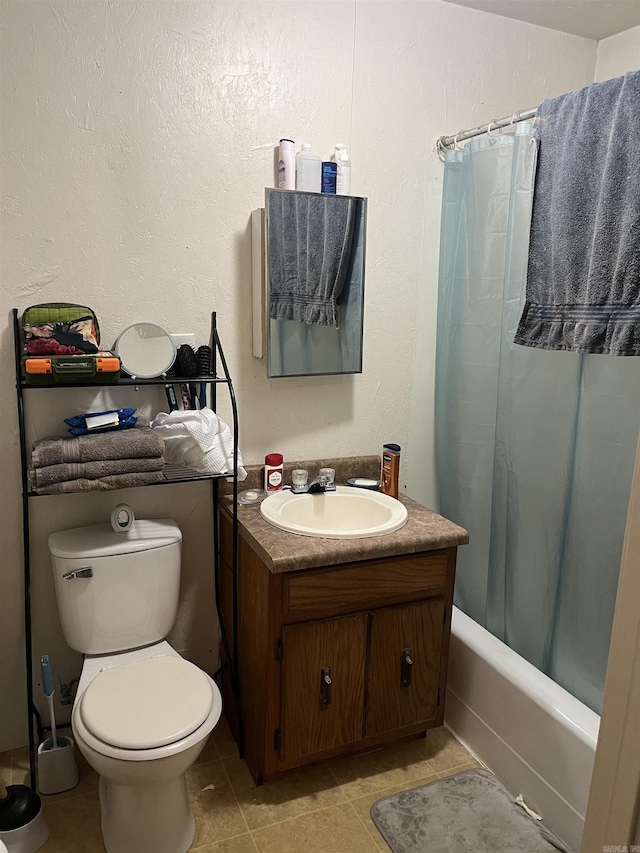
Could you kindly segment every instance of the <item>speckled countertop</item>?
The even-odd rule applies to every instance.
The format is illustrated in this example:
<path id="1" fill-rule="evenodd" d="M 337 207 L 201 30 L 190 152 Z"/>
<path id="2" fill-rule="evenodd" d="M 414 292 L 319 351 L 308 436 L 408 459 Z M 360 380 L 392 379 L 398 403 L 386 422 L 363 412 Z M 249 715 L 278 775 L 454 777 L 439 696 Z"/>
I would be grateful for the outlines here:
<path id="1" fill-rule="evenodd" d="M 297 535 L 277 529 L 262 518 L 259 506 L 238 506 L 239 533 L 274 573 L 347 563 L 458 546 L 468 543 L 467 531 L 410 498 L 401 496 L 400 500 L 408 509 L 408 520 L 404 527 L 392 533 L 360 539 L 341 540 Z M 293 468 L 308 468 L 311 478 L 321 466 L 336 468 L 336 483 L 345 483 L 349 477 L 360 476 L 380 479 L 380 457 L 371 456 L 342 459 L 326 459 L 319 463 L 315 461 L 292 462 L 285 465 L 284 482 L 291 483 L 290 473 Z M 239 491 L 261 487 L 262 466 L 247 466 L 248 478 L 238 485 Z"/>

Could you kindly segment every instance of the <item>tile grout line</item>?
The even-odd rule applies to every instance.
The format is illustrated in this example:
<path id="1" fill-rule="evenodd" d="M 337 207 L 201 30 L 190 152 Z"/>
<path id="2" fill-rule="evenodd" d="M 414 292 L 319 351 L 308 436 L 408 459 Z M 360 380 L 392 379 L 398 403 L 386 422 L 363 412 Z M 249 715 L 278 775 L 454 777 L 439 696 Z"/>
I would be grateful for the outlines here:
<path id="1" fill-rule="evenodd" d="M 257 827 L 253 829 L 248 829 L 250 833 L 258 832 L 265 829 L 305 817 L 329 809 L 348 804 L 349 800 L 344 800 L 332 804 L 328 806 L 323 806 L 305 811 L 293 816 Z"/>
<path id="2" fill-rule="evenodd" d="M 17 771 L 16 762 L 14 759 L 14 754 L 18 750 L 11 750 L 9 754 L 10 754 L 10 784 L 17 784 L 17 779 L 18 778 L 14 779 L 14 775 Z"/>
<path id="3" fill-rule="evenodd" d="M 367 834 L 371 839 L 376 846 L 379 847 L 378 843 L 378 839 L 374 836 L 370 828 L 364 821 L 359 814 L 353 805 L 353 801 L 349 801 L 350 806 L 356 817 L 365 830 Z M 382 839 L 381 835 L 376 828 L 376 832 L 378 833 L 378 837 Z"/>
<path id="4" fill-rule="evenodd" d="M 285 819 L 277 821 L 273 823 L 268 823 L 263 826 L 250 830 L 250 834 L 258 833 L 263 830 L 267 829 L 307 817 L 307 816 L 332 809 L 341 806 L 349 806 L 350 804 L 348 800 L 335 803 L 331 805 L 309 810 Z"/>
<path id="5" fill-rule="evenodd" d="M 249 826 L 231 779 L 230 775 L 226 767 L 224 761 L 221 756 L 220 761 L 224 774 L 227 779 L 230 789 L 248 833 L 250 834 L 251 830 Z M 216 743 L 216 751 L 220 754 Z"/>
<path id="6" fill-rule="evenodd" d="M 240 803 L 229 773 L 226 767 L 224 759 L 221 753 L 217 742 L 214 737 L 213 741 L 214 747 L 223 771 L 229 785 L 230 790 L 232 794 L 246 828 L 246 833 L 239 833 L 238 835 L 230 836 L 225 839 L 219 839 L 225 841 L 230 839 L 239 837 L 247 833 L 256 852 L 258 853 L 257 845 L 252 835 L 252 831 L 249 826 Z M 198 850 L 203 848 L 195 848 L 194 853 Z"/>
<path id="7" fill-rule="evenodd" d="M 370 827 L 366 824 L 364 820 L 355 808 L 354 803 L 355 800 L 359 798 L 348 799 L 349 804 L 361 825 L 362 825 L 377 846 L 378 839 L 385 840 L 376 827 L 376 835 L 374 835 Z M 430 762 L 426 759 L 427 762 L 432 769 L 432 775 L 436 777 L 431 782 L 439 781 L 443 778 L 439 774 L 433 767 Z M 439 771 L 443 773 L 448 773 L 453 770 L 455 771 L 458 767 L 466 767 L 473 762 L 465 762 L 450 768 L 446 771 Z M 372 794 L 378 793 L 382 794 L 384 788 L 377 792 L 372 792 Z M 364 794 L 363 798 L 370 796 Z M 416 785 L 416 787 L 421 787 L 420 785 Z M 429 783 L 421 783 L 425 785 Z M 403 790 L 411 790 L 410 788 Z"/>
<path id="8" fill-rule="evenodd" d="M 308 817 L 309 815 L 316 814 L 323 811 L 328 811 L 339 806 L 346 806 L 355 817 L 358 823 L 364 831 L 366 836 L 375 844 L 376 843 L 369 830 L 363 822 L 350 801 L 346 801 L 333 804 L 333 805 L 311 810 L 289 818 L 262 826 L 250 831 L 253 843 L 257 847 L 254 835 L 264 830 L 268 829 Z"/>
<path id="9" fill-rule="evenodd" d="M 313 808 L 294 816 L 262 825 L 258 827 L 248 829 L 249 833 L 257 832 L 265 828 L 281 824 L 311 814 L 333 807 L 337 805 L 341 805 L 350 802 L 342 786 L 338 783 L 328 767 L 327 768 L 335 784 L 335 788 L 339 789 L 341 796 L 341 800 L 329 806 L 321 806 L 317 808 Z M 237 796 L 233 783 L 225 765 L 224 761 L 221 757 L 221 761 L 230 785 L 244 819 L 248 826 L 242 806 Z"/>
<path id="10" fill-rule="evenodd" d="M 454 768 L 450 771 L 442 772 L 437 775 L 438 780 L 443 780 L 450 777 L 458 774 L 467 770 L 478 769 L 488 769 L 477 765 L 470 766 L 468 765 L 461 765 L 458 767 Z"/>
<path id="11" fill-rule="evenodd" d="M 197 847 L 189 847 L 189 853 L 199 853 L 197 852 L 205 850 L 213 844 L 217 844 L 222 843 L 246 836 L 251 836 L 250 830 L 249 832 L 242 832 L 225 838 L 221 838 L 216 841 L 206 843 Z"/>
<path id="12" fill-rule="evenodd" d="M 328 771 L 336 786 L 340 787 L 342 791 L 343 790 L 341 785 L 337 779 L 329 763 L 326 766 Z"/>
<path id="13" fill-rule="evenodd" d="M 374 843 L 378 846 L 378 840 L 380 839 L 384 840 L 380 832 L 376 829 L 376 835 L 374 835 L 370 827 L 366 824 L 364 820 L 355 808 L 354 801 L 361 798 L 356 797 L 351 799 L 347 798 L 350 806 L 356 817 L 372 839 Z M 432 771 L 432 775 L 434 776 L 433 782 L 441 780 L 440 772 L 447 773 L 460 767 L 467 767 L 469 764 L 474 763 L 475 759 L 470 762 L 466 762 L 449 768 L 445 771 L 436 771 L 435 769 L 429 760 L 425 758 L 425 760 Z M 383 788 L 378 792 L 372 792 L 373 794 L 380 793 L 387 789 Z M 364 797 L 368 797 L 370 795 L 363 795 Z"/>
<path id="14" fill-rule="evenodd" d="M 259 849 L 258 848 L 257 843 L 253 835 L 253 831 L 249 831 L 249 835 L 255 851 L 257 852 L 255 853 L 259 853 Z"/>
<path id="15" fill-rule="evenodd" d="M 13 784 L 13 761 L 12 750 L 8 750 L 0 754 L 0 761 L 4 760 L 8 761 L 3 766 L 3 772 L 2 777 L 6 785 L 8 786 Z"/>
<path id="16" fill-rule="evenodd" d="M 255 849 L 255 843 L 251 835 L 251 831 L 249 827 L 240 804 L 229 774 L 226 768 L 223 757 L 221 753 L 217 742 L 212 734 L 213 744 L 217 758 L 211 760 L 211 762 L 202 762 L 203 765 L 215 761 L 219 762 L 226 778 L 231 792 L 240 813 L 243 822 L 246 828 L 246 832 L 241 832 L 218 840 L 221 841 L 226 841 L 246 835 L 248 834 Z M 212 842 L 208 842 L 195 848 L 191 848 L 195 853 L 199 850 L 206 849 Z M 191 766 L 200 766 L 196 764 Z"/>
<path id="17" fill-rule="evenodd" d="M 441 774 L 450 774 L 460 768 L 467 767 L 472 764 L 480 764 L 474 758 L 470 761 L 464 762 L 460 764 L 455 765 L 446 769 L 438 771 L 434 768 L 433 771 L 438 777 Z"/>

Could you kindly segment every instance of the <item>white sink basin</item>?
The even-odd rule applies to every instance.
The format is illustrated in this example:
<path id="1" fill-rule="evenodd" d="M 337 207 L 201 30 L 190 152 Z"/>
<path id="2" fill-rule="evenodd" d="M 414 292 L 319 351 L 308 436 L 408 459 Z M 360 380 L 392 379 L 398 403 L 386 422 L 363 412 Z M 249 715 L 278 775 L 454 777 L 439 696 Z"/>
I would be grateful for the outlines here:
<path id="1" fill-rule="evenodd" d="M 337 539 L 351 539 L 382 535 L 400 529 L 407 521 L 407 510 L 403 504 L 383 493 L 345 486 L 337 486 L 336 491 L 316 494 L 294 494 L 290 491 L 282 491 L 269 496 L 259 505 L 262 517 L 277 528 L 301 535 Z"/>

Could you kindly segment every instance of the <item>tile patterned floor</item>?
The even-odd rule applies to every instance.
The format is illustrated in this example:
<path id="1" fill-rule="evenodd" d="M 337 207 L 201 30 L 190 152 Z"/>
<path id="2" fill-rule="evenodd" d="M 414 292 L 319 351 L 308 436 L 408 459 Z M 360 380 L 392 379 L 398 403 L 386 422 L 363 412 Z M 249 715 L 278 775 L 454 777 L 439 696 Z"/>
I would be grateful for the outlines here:
<path id="1" fill-rule="evenodd" d="M 426 739 L 416 739 L 362 755 L 333 760 L 294 771 L 256 788 L 245 764 L 240 758 L 224 718 L 219 724 L 197 763 L 188 773 L 188 785 L 198 830 L 191 850 L 200 853 L 372 853 L 389 849 L 369 817 L 370 805 L 383 796 L 417 786 L 468 768 L 480 766 L 446 728 L 430 730 Z M 42 798 L 50 832 L 49 840 L 40 850 L 44 853 L 105 853 L 101 837 L 96 773 L 83 761 L 80 783 L 72 792 Z M 28 754 L 26 749 L 0 754 L 0 775 L 7 784 L 24 784 L 28 774 Z M 212 784 L 214 789 L 202 790 Z"/>

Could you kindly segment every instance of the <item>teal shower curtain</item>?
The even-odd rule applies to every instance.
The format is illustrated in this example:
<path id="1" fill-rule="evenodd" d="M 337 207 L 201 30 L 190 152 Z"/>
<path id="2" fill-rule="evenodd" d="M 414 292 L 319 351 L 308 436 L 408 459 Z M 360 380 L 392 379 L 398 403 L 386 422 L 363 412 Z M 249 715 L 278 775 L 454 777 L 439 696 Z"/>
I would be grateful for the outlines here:
<path id="1" fill-rule="evenodd" d="M 441 512 L 470 531 L 470 545 L 458 550 L 455 605 L 594 710 L 600 712 L 633 465 L 640 421 L 640 359 L 535 350 L 512 343 L 524 296 L 535 153 L 531 125 L 521 123 L 512 134 L 481 138 L 446 155 L 441 228 L 436 375 L 436 452 Z"/>

